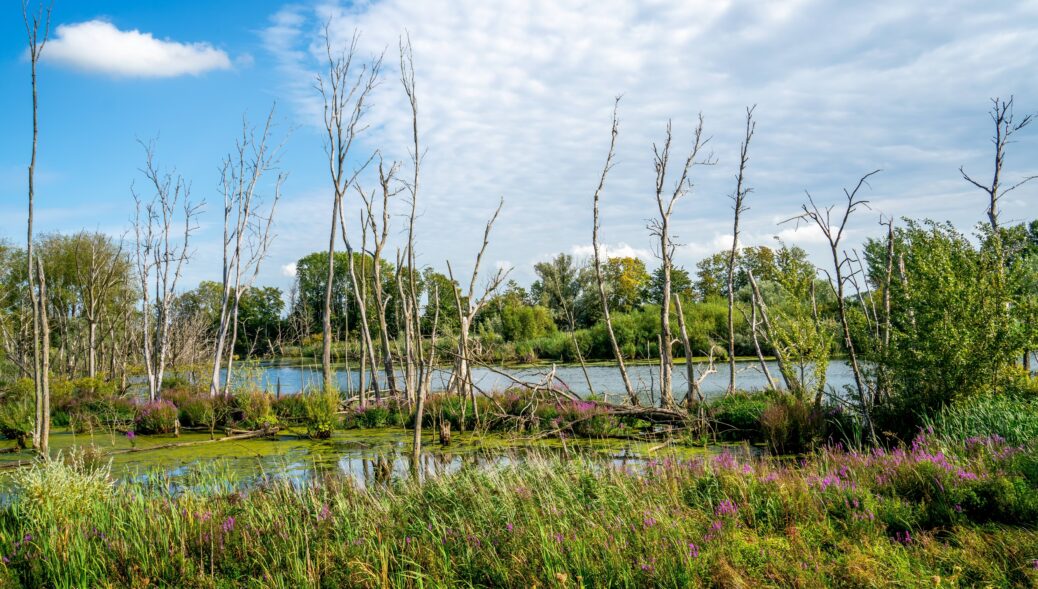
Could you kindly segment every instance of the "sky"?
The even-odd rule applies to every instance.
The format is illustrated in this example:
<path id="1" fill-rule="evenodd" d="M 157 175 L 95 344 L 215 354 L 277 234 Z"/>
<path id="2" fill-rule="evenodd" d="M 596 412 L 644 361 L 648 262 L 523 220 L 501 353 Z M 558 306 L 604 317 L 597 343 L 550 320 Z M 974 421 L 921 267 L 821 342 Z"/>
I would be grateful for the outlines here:
<path id="1" fill-rule="evenodd" d="M 322 138 L 321 102 L 313 83 L 323 64 L 323 25 L 337 48 L 357 34 L 361 62 L 384 55 L 382 81 L 372 94 L 364 132 L 354 146 L 350 166 L 359 166 L 377 149 L 384 159 L 409 165 L 410 114 L 399 78 L 398 42 L 405 33 L 413 42 L 423 155 L 417 243 L 420 263 L 464 275 L 472 266 L 486 220 L 504 198 L 484 266 L 509 267 L 520 284 L 533 280 L 533 265 L 562 251 L 583 257 L 591 253 L 592 199 L 608 147 L 614 98 L 621 94 L 616 158 L 603 191 L 601 240 L 607 254 L 640 256 L 651 268 L 658 264 L 647 225 L 655 210 L 653 150 L 672 121 L 674 158 L 685 157 L 699 113 L 716 165 L 693 168 L 693 189 L 676 204 L 672 219 L 677 263 L 691 269 L 699 259 L 732 245 L 731 201 L 746 108 L 757 105 L 746 179 L 751 189 L 739 239 L 742 245 L 796 244 L 824 265 L 826 248 L 819 232 L 783 221 L 796 215 L 809 194 L 822 206 L 841 203 L 844 189 L 872 170 L 881 170 L 864 190 L 871 208 L 853 218 L 846 238 L 849 249 L 880 233 L 880 217 L 948 220 L 967 233 L 985 217 L 985 195 L 961 180 L 959 166 L 979 179 L 991 176 L 990 98 L 1015 96 L 1017 118 L 1038 111 L 1038 2 L 876 2 L 709 0 L 501 0 L 220 1 L 53 0 L 51 37 L 39 66 L 40 126 L 36 226 L 39 233 L 93 230 L 128 238 L 133 210 L 132 185 L 145 196 L 142 142 L 155 141 L 157 163 L 190 181 L 192 200 L 207 203 L 191 242 L 194 255 L 181 282 L 184 289 L 220 276 L 221 226 L 220 161 L 233 149 L 244 120 L 260 124 L 273 107 L 279 169 L 287 175 L 275 220 L 275 239 L 256 282 L 289 290 L 295 259 L 327 247 L 332 193 Z M 0 238 L 21 244 L 25 234 L 26 175 L 31 137 L 31 89 L 23 23 L 17 0 L 0 5 Z M 1038 173 L 1038 124 L 1018 133 L 1004 168 L 1007 181 Z M 1001 205 L 1005 223 L 1038 218 L 1037 181 L 1010 194 Z M 403 245 L 405 202 L 396 199 L 389 252 Z M 350 231 L 358 233 L 360 200 L 351 192 L 345 208 Z M 270 201 L 274 174 L 259 192 Z M 360 186 L 370 190 L 375 180 L 364 172 Z"/>

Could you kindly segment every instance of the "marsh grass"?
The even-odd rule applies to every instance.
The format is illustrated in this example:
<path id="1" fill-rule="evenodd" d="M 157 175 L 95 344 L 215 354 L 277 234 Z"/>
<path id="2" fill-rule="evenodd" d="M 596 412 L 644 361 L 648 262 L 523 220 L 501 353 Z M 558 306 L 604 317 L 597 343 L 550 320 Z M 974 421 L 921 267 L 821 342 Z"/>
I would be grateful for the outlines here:
<path id="1" fill-rule="evenodd" d="M 782 586 L 1025 586 L 1037 583 L 1038 461 L 1033 450 L 1012 446 L 994 436 L 956 447 L 922 437 L 912 447 L 867 453 L 826 450 L 807 460 L 775 462 L 726 454 L 691 461 L 666 459 L 628 468 L 591 460 L 530 457 L 490 467 L 469 468 L 421 482 L 401 477 L 365 490 L 343 476 L 327 476 L 302 484 L 270 479 L 244 490 L 228 485 L 219 468 L 200 472 L 190 485 L 169 486 L 158 479 L 114 485 L 104 469 L 71 462 L 44 463 L 14 476 L 15 497 L 0 513 L 0 585 L 7 587 L 175 586 L 180 587 L 419 587 L 476 586 L 507 587 Z"/>

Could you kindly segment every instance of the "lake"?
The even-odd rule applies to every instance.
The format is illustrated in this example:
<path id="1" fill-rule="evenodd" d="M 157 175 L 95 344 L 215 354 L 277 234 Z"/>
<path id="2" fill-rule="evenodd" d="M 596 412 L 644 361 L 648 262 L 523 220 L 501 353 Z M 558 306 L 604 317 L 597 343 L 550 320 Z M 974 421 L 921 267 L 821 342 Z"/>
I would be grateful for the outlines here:
<path id="1" fill-rule="evenodd" d="M 290 394 L 321 387 L 322 381 L 320 363 L 282 361 L 263 364 L 235 373 L 236 379 L 245 379 L 267 390 Z M 587 366 L 587 379 L 580 365 L 556 365 L 555 370 L 556 383 L 583 397 L 591 393 L 592 387 L 596 394 L 606 395 L 608 400 L 619 401 L 625 397 L 624 385 L 616 366 L 595 363 Z M 547 365 L 517 367 L 473 368 L 473 384 L 480 390 L 488 393 L 501 391 L 515 385 L 513 379 L 528 383 L 542 383 L 553 366 Z M 654 401 L 649 392 L 658 389 L 659 369 L 656 365 L 637 364 L 627 367 L 632 382 L 644 402 Z M 767 388 L 767 381 L 757 361 L 738 361 L 736 365 L 737 387 L 742 390 L 758 390 Z M 834 361 L 829 364 L 827 372 L 827 388 L 841 393 L 845 385 L 853 385 L 853 376 L 849 364 L 843 361 Z M 707 376 L 701 386 L 704 396 L 711 397 L 722 395 L 727 388 L 730 370 L 728 364 L 715 364 L 716 373 Z M 358 389 L 360 380 L 358 370 L 336 365 L 336 376 L 340 389 L 349 393 Z M 684 365 L 676 365 L 674 372 L 674 394 L 680 402 L 687 392 L 687 373 Z M 432 381 L 433 390 L 444 390 L 452 372 L 448 367 L 435 370 Z M 771 361 L 768 365 L 773 378 L 781 384 L 777 362 Z M 697 377 L 707 367 L 696 365 Z M 379 370 L 380 385 L 385 385 L 384 374 Z M 403 377 L 398 376 L 398 387 Z"/>

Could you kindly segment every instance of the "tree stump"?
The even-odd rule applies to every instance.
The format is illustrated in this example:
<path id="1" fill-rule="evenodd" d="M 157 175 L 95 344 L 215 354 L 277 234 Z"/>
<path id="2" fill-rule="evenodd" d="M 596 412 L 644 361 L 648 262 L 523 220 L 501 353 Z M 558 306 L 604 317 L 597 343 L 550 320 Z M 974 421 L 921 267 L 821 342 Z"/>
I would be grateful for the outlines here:
<path id="1" fill-rule="evenodd" d="M 439 438 L 440 444 L 445 446 L 450 445 L 451 439 L 451 429 L 449 421 L 441 421 L 439 427 Z"/>

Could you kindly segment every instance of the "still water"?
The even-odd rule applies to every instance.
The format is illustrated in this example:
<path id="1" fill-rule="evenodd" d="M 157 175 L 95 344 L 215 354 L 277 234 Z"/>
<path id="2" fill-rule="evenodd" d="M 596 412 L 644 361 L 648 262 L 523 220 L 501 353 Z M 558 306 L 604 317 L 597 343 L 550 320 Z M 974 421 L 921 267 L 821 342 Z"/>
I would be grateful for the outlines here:
<path id="1" fill-rule="evenodd" d="M 320 388 L 322 381 L 320 364 L 300 362 L 266 363 L 237 373 L 234 378 L 247 380 L 263 389 L 291 394 L 304 390 Z M 619 402 L 625 395 L 624 386 L 618 370 L 614 365 L 593 364 L 587 366 L 587 376 L 579 365 L 559 365 L 554 367 L 555 385 L 568 389 L 582 397 L 593 392 Z M 516 385 L 516 381 L 527 383 L 543 383 L 553 368 L 550 364 L 532 367 L 476 367 L 472 369 L 474 386 L 486 393 L 498 392 Z M 646 402 L 652 402 L 652 391 L 658 388 L 659 366 L 641 364 L 628 366 L 627 370 L 634 386 Z M 767 388 L 767 381 L 758 361 L 741 361 L 736 363 L 737 388 L 744 390 L 758 390 Z M 723 394 L 728 385 L 730 371 L 728 364 L 715 364 L 716 373 L 708 374 L 702 382 L 701 388 L 705 396 L 710 397 Z M 829 364 L 827 372 L 827 388 L 841 393 L 845 386 L 854 384 L 850 366 L 844 361 L 834 361 Z M 356 367 L 349 369 L 341 365 L 336 368 L 336 376 L 341 390 L 348 392 L 356 391 L 360 384 L 360 375 Z M 679 401 L 683 399 L 687 390 L 687 373 L 684 365 L 676 365 L 674 372 L 674 392 Z M 435 370 L 432 380 L 433 390 L 445 390 L 452 370 L 444 368 Z M 773 378 L 781 384 L 781 377 L 776 362 L 768 362 L 768 368 Z M 696 365 L 696 379 L 708 368 L 704 365 Z M 380 386 L 385 386 L 385 375 L 379 371 Z M 364 375 L 370 380 L 370 371 Z"/>

